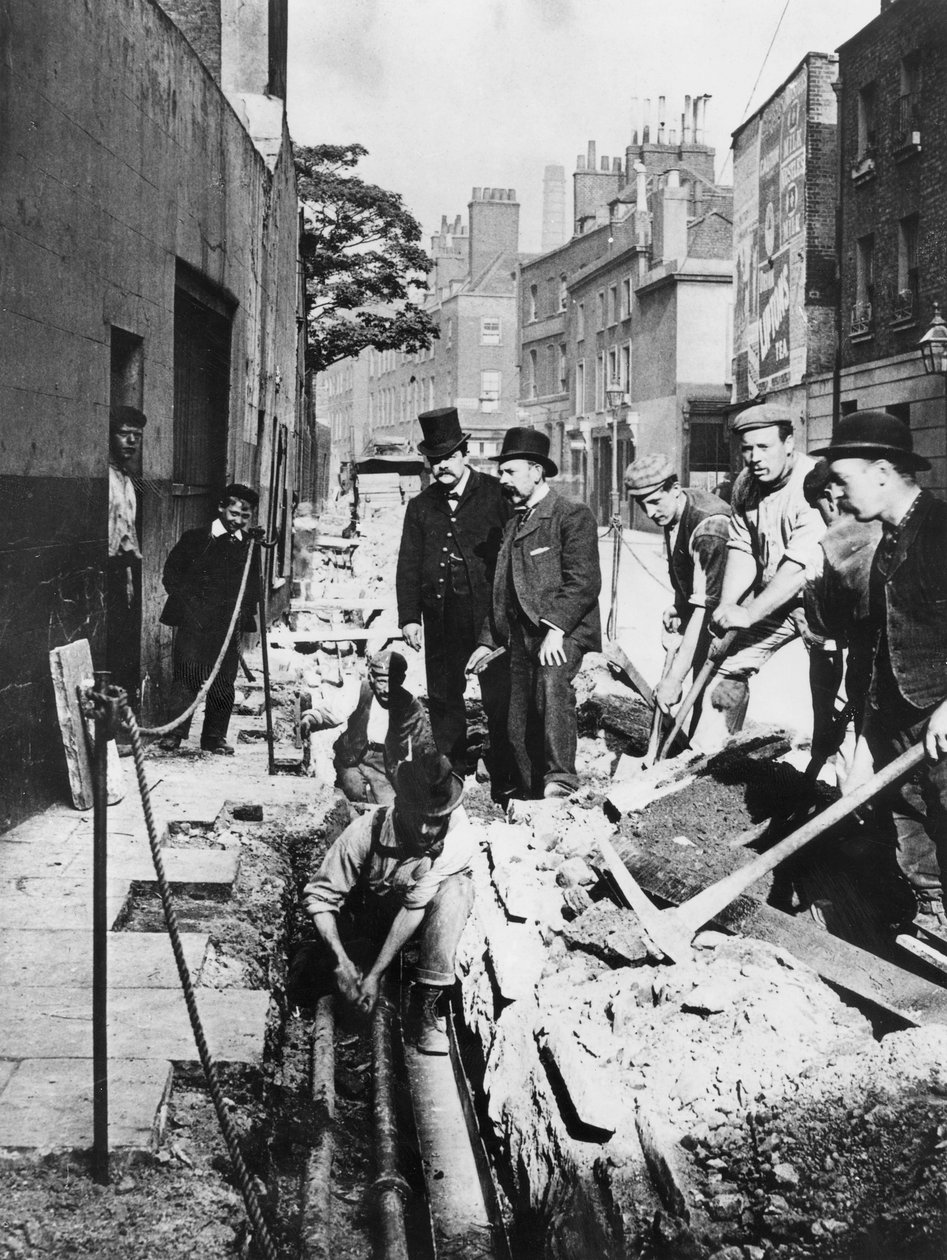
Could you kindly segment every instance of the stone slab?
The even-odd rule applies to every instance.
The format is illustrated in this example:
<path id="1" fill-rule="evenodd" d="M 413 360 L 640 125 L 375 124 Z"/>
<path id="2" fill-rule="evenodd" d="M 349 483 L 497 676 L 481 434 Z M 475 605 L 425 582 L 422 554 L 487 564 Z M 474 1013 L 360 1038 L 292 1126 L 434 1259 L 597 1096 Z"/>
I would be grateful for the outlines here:
<path id="1" fill-rule="evenodd" d="M 60 881 L 44 880 L 27 881 L 34 886 L 30 893 L 5 890 L 0 890 L 0 922 L 7 929 L 34 929 L 41 928 L 49 930 L 92 929 L 92 905 L 91 888 L 85 881 L 60 892 L 55 886 Z M 107 922 L 110 928 L 120 916 L 128 899 L 129 885 L 126 881 L 114 881 L 107 896 Z"/>
<path id="2" fill-rule="evenodd" d="M 0 1149 L 37 1153 L 90 1150 L 93 1142 L 93 1081 L 91 1060 L 68 1058 L 45 1058 L 20 1061 L 0 1094 Z M 166 1060 L 120 1059 L 109 1062 L 108 1111 L 108 1134 L 110 1150 L 149 1150 L 154 1142 L 160 1108 L 171 1088 L 173 1066 Z"/>
<path id="3" fill-rule="evenodd" d="M 0 984 L 0 1058 L 92 1058 L 92 1016 L 89 990 L 79 988 L 52 987 L 25 991 L 30 997 L 24 1001 L 24 989 Z M 183 996 L 177 989 L 128 988 L 109 992 L 108 1054 L 116 1058 L 142 1058 L 195 1062 L 198 1057 Z M 258 1064 L 262 1061 L 269 995 L 266 991 L 235 989 L 220 992 L 209 988 L 197 990 L 198 1009 L 211 1052 L 219 1061 Z"/>
<path id="4" fill-rule="evenodd" d="M 174 888 L 184 888 L 217 886 L 231 889 L 239 874 L 240 856 L 236 848 L 180 848 L 165 846 L 160 850 L 166 877 Z M 139 883 L 157 883 L 157 877 L 150 849 L 144 844 L 109 862 L 110 878 Z M 92 865 L 90 861 L 70 866 L 69 873 L 85 872 L 91 882 Z"/>
<path id="5" fill-rule="evenodd" d="M 552 1070 L 567 1095 L 574 1113 L 574 1119 L 598 1141 L 615 1133 L 622 1110 L 615 1072 L 604 1066 L 582 1049 L 567 1029 L 551 1028 L 539 1034 L 537 1041 L 547 1068 Z"/>
<path id="6" fill-rule="evenodd" d="M 1 982 L 7 986 L 42 988 L 70 986 L 88 989 L 92 983 L 92 957 L 93 943 L 91 931 L 8 930 L 0 931 Z M 108 935 L 107 975 L 109 988 L 175 988 L 179 981 L 169 938 L 163 933 L 118 932 Z M 182 948 L 193 981 L 197 982 L 206 953 L 208 937 L 205 933 L 181 933 Z"/>

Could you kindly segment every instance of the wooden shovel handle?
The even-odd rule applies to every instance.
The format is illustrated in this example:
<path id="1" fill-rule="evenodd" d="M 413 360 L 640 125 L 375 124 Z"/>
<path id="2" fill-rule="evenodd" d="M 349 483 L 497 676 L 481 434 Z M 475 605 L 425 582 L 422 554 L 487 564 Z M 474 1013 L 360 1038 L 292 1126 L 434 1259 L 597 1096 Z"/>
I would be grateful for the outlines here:
<path id="1" fill-rule="evenodd" d="M 720 639 L 715 651 L 704 663 L 679 708 L 670 731 L 659 752 L 658 759 L 666 758 L 685 721 L 713 675 L 719 667 L 736 638 L 737 630 L 730 630 Z"/>
<path id="2" fill-rule="evenodd" d="M 711 885 L 671 912 L 679 927 L 692 935 L 755 883 L 787 858 L 852 814 L 868 801 L 913 770 L 924 758 L 924 747 L 920 743 L 913 746 L 850 794 L 841 798 L 754 860 Z"/>

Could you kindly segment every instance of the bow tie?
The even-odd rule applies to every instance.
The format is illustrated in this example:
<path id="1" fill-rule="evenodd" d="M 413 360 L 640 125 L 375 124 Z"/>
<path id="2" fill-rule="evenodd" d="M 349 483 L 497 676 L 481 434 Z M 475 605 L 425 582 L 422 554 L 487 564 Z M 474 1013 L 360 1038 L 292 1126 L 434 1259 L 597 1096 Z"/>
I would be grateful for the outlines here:
<path id="1" fill-rule="evenodd" d="M 448 491 L 445 496 L 448 501 L 456 504 L 459 500 L 461 496 L 460 493 L 456 491 Z"/>

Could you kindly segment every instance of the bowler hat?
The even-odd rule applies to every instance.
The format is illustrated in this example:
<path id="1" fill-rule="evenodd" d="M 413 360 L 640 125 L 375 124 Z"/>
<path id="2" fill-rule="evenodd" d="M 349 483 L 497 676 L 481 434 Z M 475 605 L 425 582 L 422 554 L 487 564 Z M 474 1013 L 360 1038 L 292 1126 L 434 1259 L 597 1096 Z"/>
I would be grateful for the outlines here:
<path id="1" fill-rule="evenodd" d="M 868 410 L 861 412 L 854 412 L 840 418 L 829 445 L 810 453 L 824 456 L 830 460 L 851 457 L 862 457 L 872 460 L 888 456 L 911 465 L 916 470 L 928 470 L 931 466 L 928 461 L 913 451 L 913 439 L 909 424 L 893 414 L 883 410 Z"/>
<path id="2" fill-rule="evenodd" d="M 548 437 L 540 431 L 532 427 L 516 427 L 508 430 L 505 435 L 500 453 L 489 458 L 498 463 L 514 459 L 523 459 L 540 464 L 548 477 L 555 477 L 558 473 L 558 467 L 548 456 L 550 443 Z"/>
<path id="3" fill-rule="evenodd" d="M 730 429 L 732 434 L 738 434 L 752 430 L 777 425 L 784 425 L 792 429 L 794 424 L 793 415 L 788 409 L 771 403 L 763 403 L 754 405 L 741 411 L 733 416 L 730 421 Z"/>
<path id="4" fill-rule="evenodd" d="M 655 453 L 643 456 L 636 460 L 627 467 L 624 474 L 624 486 L 633 497 L 643 497 L 662 486 L 671 478 L 677 479 L 677 473 L 669 458 L 664 454 Z"/>
<path id="5" fill-rule="evenodd" d="M 425 752 L 410 760 L 404 761 L 398 766 L 394 776 L 396 803 L 406 811 L 429 816 L 446 815 L 453 811 L 460 802 L 464 788 L 463 779 L 454 773 L 450 760 L 444 755 L 433 752 Z"/>
<path id="6" fill-rule="evenodd" d="M 463 433 L 461 429 L 457 409 L 452 407 L 437 409 L 422 413 L 418 417 L 425 439 L 418 444 L 418 451 L 429 460 L 436 461 L 447 457 L 469 438 L 469 434 Z"/>
<path id="7" fill-rule="evenodd" d="M 144 428 L 147 423 L 147 419 L 143 411 L 135 407 L 122 405 L 115 405 L 110 408 L 110 430 L 125 427 Z"/>

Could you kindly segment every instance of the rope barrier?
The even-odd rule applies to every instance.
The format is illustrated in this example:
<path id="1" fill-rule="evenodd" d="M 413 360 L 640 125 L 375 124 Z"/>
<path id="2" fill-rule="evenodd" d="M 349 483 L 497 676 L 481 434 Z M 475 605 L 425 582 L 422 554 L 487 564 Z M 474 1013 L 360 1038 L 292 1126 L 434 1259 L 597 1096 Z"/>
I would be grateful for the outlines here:
<path id="1" fill-rule="evenodd" d="M 129 728 L 134 762 L 152 858 L 175 961 L 201 1063 L 220 1126 L 230 1155 L 254 1234 L 254 1243 L 265 1260 L 279 1260 L 277 1250 L 262 1212 L 258 1198 L 240 1149 L 239 1140 L 218 1080 L 216 1064 L 210 1052 L 198 1011 L 195 992 L 182 946 L 173 898 L 165 873 L 145 772 L 144 748 L 134 715 L 126 699 L 123 709 L 123 719 Z M 236 605 L 239 610 L 244 587 Z M 244 570 L 244 586 L 248 572 Z"/>
<path id="2" fill-rule="evenodd" d="M 193 701 L 184 712 L 175 719 L 161 726 L 149 728 L 136 728 L 139 735 L 160 736 L 168 734 L 193 715 L 200 703 L 204 700 L 217 676 L 234 635 L 247 584 L 250 566 L 253 558 L 255 542 L 251 541 L 247 556 L 235 605 L 226 636 L 208 679 L 202 684 Z M 261 634 L 266 634 L 266 627 L 261 625 Z"/>

